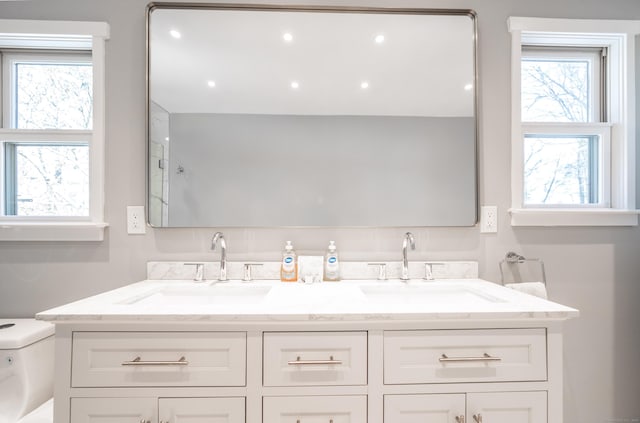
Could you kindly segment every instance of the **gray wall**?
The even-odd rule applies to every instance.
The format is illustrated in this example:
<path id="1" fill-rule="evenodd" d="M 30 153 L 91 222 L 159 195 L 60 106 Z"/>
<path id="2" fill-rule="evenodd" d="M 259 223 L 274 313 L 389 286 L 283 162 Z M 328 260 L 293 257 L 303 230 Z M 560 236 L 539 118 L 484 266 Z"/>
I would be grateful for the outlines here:
<path id="1" fill-rule="evenodd" d="M 304 226 L 337 226 L 358 227 L 385 226 L 473 226 L 476 220 L 475 120 L 469 117 L 347 116 L 223 114 L 178 114 L 170 114 L 169 205 L 169 226 L 185 227 L 222 225 L 227 227 Z"/>
<path id="2" fill-rule="evenodd" d="M 540 0 L 536 1 L 506 0 L 352 0 L 351 5 L 459 8 L 474 8 L 479 16 L 480 114 L 480 203 L 499 206 L 499 234 L 482 236 L 477 228 L 439 229 L 413 228 L 418 250 L 412 253 L 411 259 L 478 259 L 482 278 L 498 280 L 498 263 L 508 249 L 545 260 L 551 299 L 580 308 L 581 318 L 566 323 L 565 354 L 565 421 L 569 423 L 601 423 L 621 419 L 640 418 L 640 243 L 640 228 L 616 228 L 512 229 L 506 211 L 510 203 L 510 116 L 509 63 L 510 39 L 505 23 L 508 16 L 640 19 L 640 3 L 636 0 Z M 101 20 L 111 23 L 112 36 L 107 46 L 107 154 L 106 217 L 111 226 L 103 243 L 0 243 L 0 316 L 29 316 L 40 310 L 143 279 L 147 260 L 207 260 L 218 256 L 209 252 L 209 239 L 215 229 L 173 229 L 151 230 L 144 236 L 126 235 L 125 206 L 144 204 L 145 187 L 144 94 L 144 11 L 146 0 L 37 0 L 0 3 L 0 18 Z M 372 229 L 240 229 L 226 230 L 231 260 L 279 258 L 279 250 L 286 239 L 293 239 L 300 253 L 323 251 L 328 239 L 336 239 L 344 259 L 398 259 L 403 230 L 386 228 Z M 322 3 L 346 4 L 335 0 Z"/>

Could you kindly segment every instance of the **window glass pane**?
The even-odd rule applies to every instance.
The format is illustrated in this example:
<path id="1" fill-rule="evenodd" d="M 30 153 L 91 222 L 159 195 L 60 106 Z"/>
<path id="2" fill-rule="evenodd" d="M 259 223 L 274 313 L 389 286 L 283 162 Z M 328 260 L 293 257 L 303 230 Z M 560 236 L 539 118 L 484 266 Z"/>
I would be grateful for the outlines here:
<path id="1" fill-rule="evenodd" d="M 8 193 L 14 192 L 15 198 L 9 199 L 8 204 L 13 200 L 15 205 L 15 214 L 21 216 L 89 216 L 89 150 L 87 144 L 64 145 L 50 145 L 16 144 L 14 149 L 15 171 L 15 180 L 13 184 L 13 189 L 7 189 Z"/>
<path id="2" fill-rule="evenodd" d="M 15 102 L 15 126 L 20 129 L 92 129 L 92 68 L 90 64 L 69 63 L 65 64 L 25 62 L 17 62 L 15 66 L 16 97 Z"/>
<path id="3" fill-rule="evenodd" d="M 534 205 L 574 205 L 598 203 L 598 168 L 599 136 L 562 136 L 526 135 L 524 142 L 524 190 L 525 204 Z"/>
<path id="4" fill-rule="evenodd" d="M 522 121 L 527 122 L 588 122 L 593 121 L 593 112 L 591 80 L 592 76 L 591 62 L 587 60 L 582 60 L 531 58 L 523 58 L 522 63 L 521 92 L 522 116 Z"/>

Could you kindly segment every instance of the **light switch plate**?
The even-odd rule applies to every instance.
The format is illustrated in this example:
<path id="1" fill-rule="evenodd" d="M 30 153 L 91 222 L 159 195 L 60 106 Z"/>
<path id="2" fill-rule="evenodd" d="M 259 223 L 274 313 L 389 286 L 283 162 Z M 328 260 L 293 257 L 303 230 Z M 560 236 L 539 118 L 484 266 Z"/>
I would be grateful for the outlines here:
<path id="1" fill-rule="evenodd" d="M 480 224 L 481 228 L 481 233 L 497 233 L 498 227 L 497 206 L 481 206 L 481 217 Z"/>
<path id="2" fill-rule="evenodd" d="M 127 234 L 145 234 L 146 232 L 145 215 L 144 206 L 127 206 Z"/>

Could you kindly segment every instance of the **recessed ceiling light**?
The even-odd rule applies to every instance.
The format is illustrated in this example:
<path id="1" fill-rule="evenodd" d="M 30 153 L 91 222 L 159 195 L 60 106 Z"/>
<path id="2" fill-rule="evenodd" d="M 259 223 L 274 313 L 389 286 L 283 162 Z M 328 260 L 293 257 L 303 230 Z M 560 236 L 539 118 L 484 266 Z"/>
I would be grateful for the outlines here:
<path id="1" fill-rule="evenodd" d="M 290 85 L 292 89 L 297 89 L 299 88 L 299 84 L 298 81 L 292 81 Z"/>
<path id="2" fill-rule="evenodd" d="M 170 33 L 170 34 L 173 38 L 180 39 L 181 37 L 181 33 L 179 31 L 175 30 L 171 30 Z"/>
<path id="3" fill-rule="evenodd" d="M 366 81 L 362 81 L 360 85 L 361 89 L 365 89 L 369 88 L 369 83 Z"/>
<path id="4" fill-rule="evenodd" d="M 291 42 L 293 39 L 293 35 L 290 33 L 286 33 L 282 35 L 285 42 Z"/>
<path id="5" fill-rule="evenodd" d="M 464 89 L 467 91 L 471 91 L 473 87 L 473 84 L 469 83 L 464 86 Z"/>
<path id="6" fill-rule="evenodd" d="M 207 85 L 211 88 L 215 87 L 216 85 L 215 81 L 211 80 L 209 80 L 208 82 L 207 80 Z"/>
<path id="7" fill-rule="evenodd" d="M 375 37 L 375 42 L 379 44 L 383 43 L 385 39 L 385 36 L 382 34 L 380 34 Z"/>
<path id="8" fill-rule="evenodd" d="M 169 137 L 165 137 L 165 141 L 169 141 Z"/>

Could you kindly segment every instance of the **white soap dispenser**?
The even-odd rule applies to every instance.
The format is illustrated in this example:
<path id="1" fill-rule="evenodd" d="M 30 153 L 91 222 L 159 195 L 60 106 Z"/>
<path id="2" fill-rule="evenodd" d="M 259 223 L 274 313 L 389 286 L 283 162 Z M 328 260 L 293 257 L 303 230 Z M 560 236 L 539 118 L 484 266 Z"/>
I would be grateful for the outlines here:
<path id="1" fill-rule="evenodd" d="M 330 241 L 327 252 L 325 256 L 324 265 L 324 281 L 340 281 L 339 263 L 337 251 L 334 241 Z"/>

